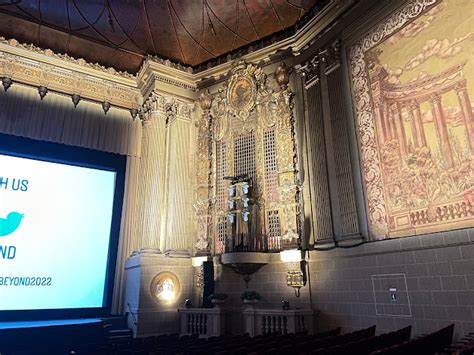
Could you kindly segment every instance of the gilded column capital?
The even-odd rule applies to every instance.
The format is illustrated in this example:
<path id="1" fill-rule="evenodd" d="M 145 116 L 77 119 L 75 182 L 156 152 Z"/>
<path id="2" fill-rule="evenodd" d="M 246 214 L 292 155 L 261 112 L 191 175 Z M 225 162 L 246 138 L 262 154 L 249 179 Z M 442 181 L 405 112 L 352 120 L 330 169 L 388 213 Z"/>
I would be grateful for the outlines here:
<path id="1" fill-rule="evenodd" d="M 304 78 L 305 82 L 305 88 L 308 89 L 318 83 L 320 78 L 320 57 L 317 55 L 312 58 L 312 59 L 297 67 L 297 72 Z"/>
<path id="2" fill-rule="evenodd" d="M 161 93 L 152 92 L 144 102 L 141 109 L 141 119 L 144 126 L 146 125 L 156 116 L 164 118 L 167 124 L 171 123 L 178 117 L 183 119 L 190 120 L 193 112 L 194 112 L 194 104 L 186 102 L 169 95 L 165 95 Z M 159 115 L 152 115 L 157 114 Z"/>
<path id="3" fill-rule="evenodd" d="M 322 61 L 326 64 L 324 73 L 327 75 L 340 66 L 341 60 L 341 40 L 338 39 L 332 43 L 319 51 L 320 56 Z"/>

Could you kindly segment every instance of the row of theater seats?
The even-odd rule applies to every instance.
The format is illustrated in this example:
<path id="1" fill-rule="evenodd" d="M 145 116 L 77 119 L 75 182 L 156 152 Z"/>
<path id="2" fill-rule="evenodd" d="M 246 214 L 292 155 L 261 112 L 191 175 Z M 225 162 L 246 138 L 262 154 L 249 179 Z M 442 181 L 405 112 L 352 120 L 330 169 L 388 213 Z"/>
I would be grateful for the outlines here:
<path id="1" fill-rule="evenodd" d="M 55 349 L 53 345 L 46 353 L 41 349 L 36 349 L 32 352 L 10 353 L 2 353 L 2 355 L 58 354 L 83 355 L 197 355 L 207 354 L 222 355 L 270 354 L 274 355 L 301 354 L 335 355 L 350 354 L 360 355 L 369 354 L 375 355 L 414 354 L 420 355 L 429 354 L 472 354 L 474 347 L 474 335 L 464 339 L 464 343 L 451 346 L 454 326 L 451 325 L 436 332 L 410 340 L 411 332 L 411 326 L 392 332 L 375 336 L 375 326 L 340 335 L 341 328 L 315 334 L 309 334 L 305 332 L 293 334 L 270 334 L 251 337 L 247 334 L 234 336 L 227 335 L 202 339 L 197 336 L 181 336 L 174 334 L 143 338 L 131 339 L 125 342 L 102 344 L 79 344 L 68 349 Z"/>
<path id="2" fill-rule="evenodd" d="M 473 355 L 474 353 L 474 333 L 470 333 L 465 336 L 465 337 L 461 339 L 455 344 L 448 348 L 449 352 L 449 354 L 456 355 Z"/>
<path id="3" fill-rule="evenodd" d="M 227 335 L 202 339 L 195 336 L 184 336 L 180 337 L 176 334 L 166 335 L 137 339 L 133 339 L 126 343 L 118 344 L 110 344 L 96 348 L 76 348 L 73 353 L 79 355 L 85 354 L 104 355 L 195 355 L 209 354 L 220 355 L 270 354 L 274 355 L 299 354 L 337 355 L 348 354 L 376 354 L 447 354 L 452 341 L 454 324 L 436 332 L 410 340 L 411 332 L 411 326 L 385 334 L 375 336 L 375 326 L 341 335 L 340 328 L 316 334 L 299 333 L 293 334 L 272 334 L 249 337 L 248 334 L 233 336 Z"/>

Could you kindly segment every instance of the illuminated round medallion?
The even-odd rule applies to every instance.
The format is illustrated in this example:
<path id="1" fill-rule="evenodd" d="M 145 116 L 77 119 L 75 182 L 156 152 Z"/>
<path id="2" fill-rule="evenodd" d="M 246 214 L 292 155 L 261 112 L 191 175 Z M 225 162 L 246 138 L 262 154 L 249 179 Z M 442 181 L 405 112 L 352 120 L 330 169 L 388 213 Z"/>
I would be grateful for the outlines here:
<path id="1" fill-rule="evenodd" d="M 153 297 L 157 301 L 162 304 L 173 304 L 177 300 L 180 290 L 180 284 L 179 280 L 176 275 L 170 272 L 161 272 L 154 277 L 150 285 L 150 291 Z"/>
<path id="2" fill-rule="evenodd" d="M 229 102 L 232 107 L 236 112 L 247 113 L 252 109 L 255 103 L 256 87 L 254 83 L 247 77 L 242 76 L 232 79 L 230 85 L 228 93 L 228 98 Z"/>

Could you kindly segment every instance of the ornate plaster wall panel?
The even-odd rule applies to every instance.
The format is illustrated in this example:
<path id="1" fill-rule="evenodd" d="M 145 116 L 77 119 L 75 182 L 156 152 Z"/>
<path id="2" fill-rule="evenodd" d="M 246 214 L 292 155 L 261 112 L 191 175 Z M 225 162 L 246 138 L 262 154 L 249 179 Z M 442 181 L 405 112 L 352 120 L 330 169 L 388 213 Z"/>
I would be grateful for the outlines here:
<path id="1" fill-rule="evenodd" d="M 445 0 L 414 0 L 405 5 L 376 27 L 352 47 L 350 53 L 353 95 L 370 227 L 372 234 L 378 238 L 419 234 L 474 226 L 474 121 L 471 101 L 474 94 L 473 28 L 474 12 L 466 10 L 473 8 L 470 0 L 451 1 Z"/>
<path id="2" fill-rule="evenodd" d="M 229 182 L 224 177 L 245 174 L 250 177 L 256 209 L 255 214 L 257 237 L 262 240 L 257 249 L 278 250 L 285 245 L 296 245 L 300 234 L 299 209 L 299 187 L 296 180 L 297 167 L 296 142 L 293 112 L 293 94 L 287 87 L 289 76 L 289 69 L 284 65 L 277 69 L 275 81 L 270 80 L 259 66 L 239 61 L 231 71 L 223 88 L 211 96 L 201 96 L 201 107 L 203 111 L 198 128 L 198 164 L 196 213 L 198 241 L 195 247 L 198 253 L 210 252 L 210 247 L 213 241 L 213 250 L 219 254 L 225 250 L 225 242 L 230 238 L 231 224 L 227 219 Z M 201 124 L 205 127 L 210 126 L 209 130 L 201 129 Z M 210 168 L 210 175 L 205 173 Z"/>

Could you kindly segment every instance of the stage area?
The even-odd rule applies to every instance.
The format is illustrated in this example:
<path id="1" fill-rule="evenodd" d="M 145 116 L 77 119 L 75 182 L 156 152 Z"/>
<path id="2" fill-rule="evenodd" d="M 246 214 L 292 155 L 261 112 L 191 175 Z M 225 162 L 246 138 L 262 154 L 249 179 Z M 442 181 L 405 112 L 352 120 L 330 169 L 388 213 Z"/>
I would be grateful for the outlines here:
<path id="1" fill-rule="evenodd" d="M 0 322 L 0 352 L 24 350 L 29 350 L 37 347 L 43 349 L 58 349 L 66 347 L 72 344 L 101 344 L 105 339 L 104 323 L 103 319 L 94 318 L 90 319 L 45 320 L 39 321 Z"/>

